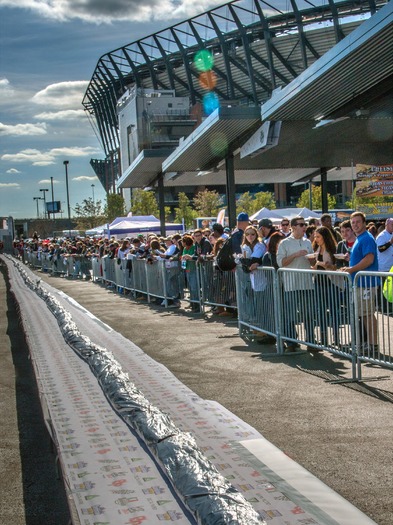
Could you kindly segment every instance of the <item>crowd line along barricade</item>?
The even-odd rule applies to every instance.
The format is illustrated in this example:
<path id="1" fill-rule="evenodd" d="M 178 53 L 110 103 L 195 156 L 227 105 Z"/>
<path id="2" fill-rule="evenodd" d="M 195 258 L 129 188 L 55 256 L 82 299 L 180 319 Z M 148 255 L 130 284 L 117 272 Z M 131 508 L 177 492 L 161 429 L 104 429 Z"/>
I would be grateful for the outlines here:
<path id="1" fill-rule="evenodd" d="M 393 304 L 384 298 L 382 285 L 385 279 L 392 278 L 391 274 L 379 272 L 359 272 L 354 280 L 345 272 L 302 270 L 283 268 L 260 267 L 253 272 L 246 272 L 240 264 L 234 271 L 221 272 L 214 261 L 190 262 L 187 269 L 182 269 L 179 261 L 151 260 L 134 257 L 120 261 L 106 256 L 102 258 L 92 257 L 90 262 L 93 280 L 102 281 L 120 291 L 126 290 L 146 298 L 149 303 L 153 299 L 162 299 L 164 305 L 182 299 L 201 308 L 219 306 L 237 310 L 240 335 L 246 339 L 268 334 L 276 339 L 276 355 L 284 355 L 286 347 L 301 344 L 311 349 L 328 351 L 351 360 L 353 377 L 361 378 L 361 363 L 368 362 L 393 368 Z M 31 251 L 26 258 L 29 264 L 35 268 L 50 268 L 42 264 L 42 257 Z M 75 263 L 72 257 L 63 257 L 67 275 L 75 275 Z M 378 282 L 371 291 L 369 286 L 363 286 L 364 276 L 374 277 Z"/>

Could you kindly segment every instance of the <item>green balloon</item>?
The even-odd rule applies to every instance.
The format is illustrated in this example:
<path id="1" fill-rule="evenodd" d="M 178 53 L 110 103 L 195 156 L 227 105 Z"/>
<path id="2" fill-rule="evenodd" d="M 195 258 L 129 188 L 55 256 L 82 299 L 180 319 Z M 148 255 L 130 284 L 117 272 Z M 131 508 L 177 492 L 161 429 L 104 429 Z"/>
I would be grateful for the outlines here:
<path id="1" fill-rule="evenodd" d="M 212 69 L 214 62 L 214 58 L 211 52 L 207 50 L 202 50 L 197 53 L 196 54 L 194 58 L 194 64 L 196 68 L 197 69 L 202 72 L 208 71 Z"/>

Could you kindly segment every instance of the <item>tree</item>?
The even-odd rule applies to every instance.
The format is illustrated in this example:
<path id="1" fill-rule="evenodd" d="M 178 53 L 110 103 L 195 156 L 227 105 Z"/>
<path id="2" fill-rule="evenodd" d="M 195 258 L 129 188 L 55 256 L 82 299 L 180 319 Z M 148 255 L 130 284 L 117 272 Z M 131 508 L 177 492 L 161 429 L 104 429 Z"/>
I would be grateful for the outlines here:
<path id="1" fill-rule="evenodd" d="M 113 193 L 114 194 L 107 194 L 107 202 L 104 210 L 107 222 L 111 223 L 114 219 L 118 217 L 122 217 L 126 215 L 125 204 L 124 197 L 123 199 L 122 195 Z"/>
<path id="2" fill-rule="evenodd" d="M 274 193 L 270 192 L 259 192 L 255 194 L 253 203 L 254 207 L 252 214 L 253 213 L 254 213 L 264 207 L 265 207 L 271 210 L 276 208 L 276 203 Z"/>
<path id="3" fill-rule="evenodd" d="M 254 197 L 249 193 L 251 192 L 245 192 L 237 199 L 236 206 L 236 213 L 238 214 L 241 212 L 245 212 L 249 215 L 252 215 L 254 212 Z"/>
<path id="4" fill-rule="evenodd" d="M 190 206 L 190 201 L 184 192 L 179 192 L 178 197 L 179 207 L 174 209 L 175 215 L 175 222 L 180 223 L 184 220 L 185 226 L 187 229 L 191 227 L 193 223 L 193 219 L 197 216 L 197 212 Z"/>
<path id="5" fill-rule="evenodd" d="M 94 227 L 105 222 L 105 216 L 102 209 L 102 204 L 99 200 L 95 202 L 90 196 L 88 199 L 84 199 L 81 204 L 77 203 L 74 208 L 77 224 L 77 229 L 86 230 Z"/>
<path id="6" fill-rule="evenodd" d="M 153 191 L 146 191 L 142 189 L 133 189 L 132 193 L 131 206 L 131 210 L 134 215 L 153 215 L 157 218 L 159 215 L 159 210 L 157 200 L 155 195 Z"/>
<path id="7" fill-rule="evenodd" d="M 216 216 L 219 210 L 223 205 L 223 200 L 216 190 L 211 191 L 206 189 L 199 192 L 194 198 L 194 205 L 197 212 L 199 216 L 203 216 L 208 217 Z"/>
<path id="8" fill-rule="evenodd" d="M 322 209 L 322 187 L 318 186 L 312 185 L 312 209 Z M 307 190 L 303 191 L 297 203 L 297 207 L 301 208 L 306 207 L 310 207 L 310 192 L 308 188 Z M 329 194 L 327 195 L 328 201 L 328 209 L 334 209 L 336 205 L 336 198 Z"/>

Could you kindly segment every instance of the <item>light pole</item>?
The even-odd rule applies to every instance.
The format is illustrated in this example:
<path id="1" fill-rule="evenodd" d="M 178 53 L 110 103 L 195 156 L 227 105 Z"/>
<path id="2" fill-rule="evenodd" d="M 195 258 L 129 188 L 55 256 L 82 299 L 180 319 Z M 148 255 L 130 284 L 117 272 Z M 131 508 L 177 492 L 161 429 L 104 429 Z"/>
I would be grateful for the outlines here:
<path id="1" fill-rule="evenodd" d="M 95 198 L 94 191 L 95 185 L 93 184 L 91 184 L 92 192 L 93 200 L 93 204 L 95 204 Z"/>
<path id="2" fill-rule="evenodd" d="M 70 208 L 69 195 L 68 176 L 68 167 L 69 161 L 67 160 L 66 159 L 63 163 L 65 167 L 66 183 L 67 204 L 68 212 L 69 227 L 71 227 L 71 217 Z"/>
<path id="3" fill-rule="evenodd" d="M 54 204 L 54 191 L 53 178 L 51 175 L 50 179 L 51 183 L 51 188 L 52 206 L 52 221 L 55 217 Z"/>
<path id="4" fill-rule="evenodd" d="M 46 192 L 50 191 L 47 189 L 40 189 L 40 192 L 43 192 L 44 208 L 44 215 L 45 219 L 47 217 L 46 202 Z M 48 219 L 49 217 L 49 211 L 48 213 Z"/>
<path id="5" fill-rule="evenodd" d="M 36 201 L 37 211 L 37 220 L 39 217 L 39 212 L 38 201 L 43 199 L 41 198 L 43 197 L 33 197 L 33 201 L 34 200 Z"/>

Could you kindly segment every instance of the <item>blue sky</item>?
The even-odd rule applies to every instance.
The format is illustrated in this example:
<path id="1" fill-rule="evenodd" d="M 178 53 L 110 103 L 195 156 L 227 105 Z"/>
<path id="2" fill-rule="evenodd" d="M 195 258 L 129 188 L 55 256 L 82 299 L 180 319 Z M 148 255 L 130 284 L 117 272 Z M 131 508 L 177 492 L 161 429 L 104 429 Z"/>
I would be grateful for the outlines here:
<path id="1" fill-rule="evenodd" d="M 202 0 L 197 4 L 192 0 L 84 0 L 18 0 L 16 8 L 14 0 L 0 0 L 0 216 L 12 216 L 16 218 L 37 217 L 37 207 L 34 198 L 44 196 L 40 189 L 49 188 L 45 199 L 51 200 L 50 176 L 54 182 L 54 199 L 61 201 L 66 216 L 66 194 L 64 160 L 69 160 L 69 188 L 71 208 L 85 199 L 94 195 L 95 199 L 104 201 L 105 193 L 89 164 L 90 158 L 103 158 L 104 154 L 85 115 L 81 103 L 85 91 L 100 55 L 225 2 L 214 0 Z M 43 201 L 39 201 L 39 213 L 43 214 Z"/>

